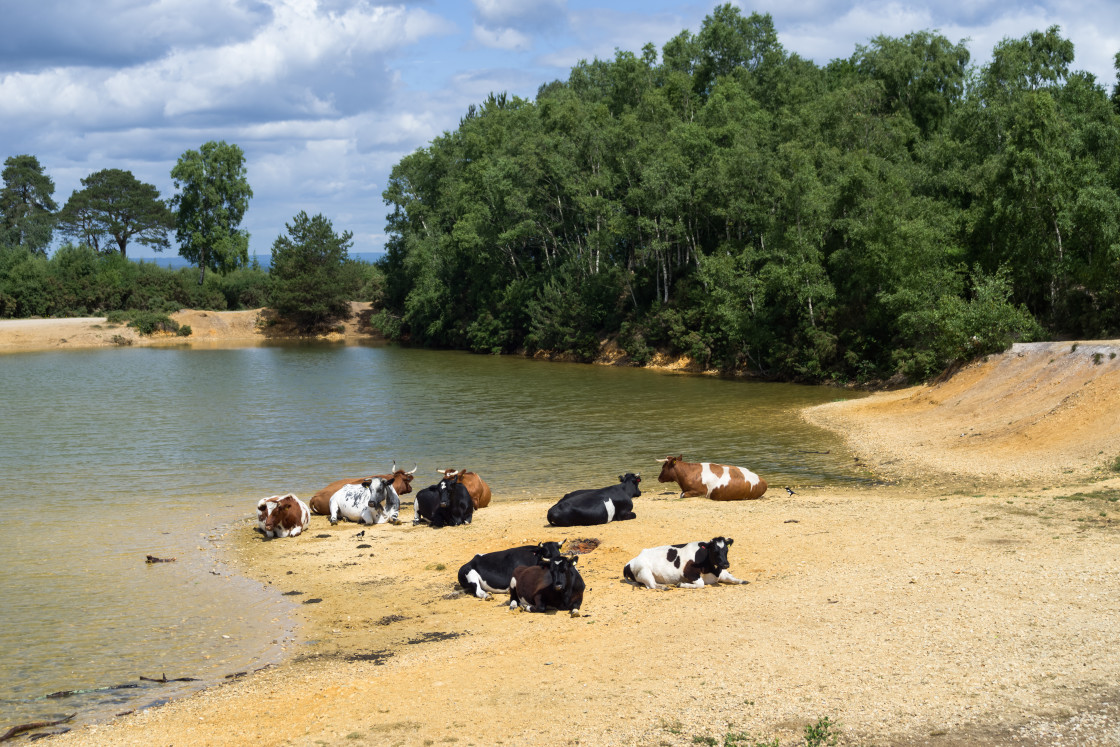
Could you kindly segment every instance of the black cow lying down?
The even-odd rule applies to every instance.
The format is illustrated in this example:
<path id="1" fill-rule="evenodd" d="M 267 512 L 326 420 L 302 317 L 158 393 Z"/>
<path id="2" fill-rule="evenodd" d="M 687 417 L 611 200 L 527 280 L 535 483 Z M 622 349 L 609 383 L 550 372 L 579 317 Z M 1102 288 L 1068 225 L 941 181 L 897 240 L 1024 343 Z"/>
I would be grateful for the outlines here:
<path id="1" fill-rule="evenodd" d="M 587 526 L 637 518 L 633 508 L 633 498 L 640 496 L 641 492 L 638 486 L 641 480 L 640 474 L 628 473 L 619 477 L 619 484 L 608 486 L 603 488 L 578 490 L 567 494 L 548 510 L 547 517 L 549 524 L 556 526 Z"/>
<path id="2" fill-rule="evenodd" d="M 515 570 L 510 583 L 510 610 L 521 608 L 531 612 L 544 612 L 549 608 L 560 610 L 569 610 L 572 617 L 579 617 L 585 588 L 584 581 L 575 566 L 577 557 L 562 556 L 543 561 L 537 565 L 520 567 Z"/>
<path id="3" fill-rule="evenodd" d="M 459 569 L 458 580 L 463 589 L 481 599 L 489 599 L 493 593 L 507 593 L 515 570 L 522 566 L 536 566 L 541 562 L 560 557 L 560 544 L 555 542 L 546 542 L 536 545 L 529 545 L 483 554 L 477 554 Z"/>
<path id="4" fill-rule="evenodd" d="M 457 475 L 443 480 L 418 492 L 414 501 L 414 512 L 413 525 L 419 524 L 422 519 L 426 519 L 432 527 L 456 526 L 472 522 L 474 508 L 472 500 L 466 486 L 462 484 Z"/>

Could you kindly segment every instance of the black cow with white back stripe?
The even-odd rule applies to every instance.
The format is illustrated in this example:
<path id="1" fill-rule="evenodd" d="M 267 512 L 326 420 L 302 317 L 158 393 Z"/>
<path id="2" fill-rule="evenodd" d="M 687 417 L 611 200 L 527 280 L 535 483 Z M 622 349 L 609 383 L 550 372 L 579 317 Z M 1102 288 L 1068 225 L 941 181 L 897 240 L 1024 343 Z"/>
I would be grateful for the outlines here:
<path id="1" fill-rule="evenodd" d="M 569 492 L 548 510 L 547 517 L 549 524 L 562 527 L 573 526 L 588 526 L 637 518 L 633 508 L 633 498 L 640 496 L 641 492 L 638 486 L 641 481 L 640 474 L 628 473 L 620 476 L 618 484 L 596 489 L 586 489 Z"/>

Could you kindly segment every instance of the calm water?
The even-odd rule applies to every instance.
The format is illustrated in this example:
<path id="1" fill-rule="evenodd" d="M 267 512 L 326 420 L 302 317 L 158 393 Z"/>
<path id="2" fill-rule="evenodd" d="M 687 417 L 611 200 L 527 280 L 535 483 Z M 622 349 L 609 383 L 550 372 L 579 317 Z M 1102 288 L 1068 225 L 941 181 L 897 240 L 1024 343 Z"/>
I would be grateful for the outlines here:
<path id="1" fill-rule="evenodd" d="M 228 349 L 114 349 L 0 356 L 0 504 L 6 516 L 0 561 L 0 731 L 11 724 L 77 712 L 87 721 L 145 705 L 277 660 L 289 631 L 288 602 L 222 566 L 216 544 L 222 532 L 253 515 L 257 498 L 290 490 L 305 498 L 335 477 L 419 465 L 419 485 L 429 484 L 437 466 L 479 471 L 493 488 L 495 499 L 555 498 L 570 489 L 609 484 L 622 472 L 639 471 L 648 478 L 647 490 L 658 491 L 656 459 L 670 454 L 748 466 L 773 485 L 825 485 L 858 480 L 838 438 L 803 424 L 795 410 L 846 395 L 836 390 L 776 384 L 755 384 L 627 369 L 373 346 L 300 345 Z M 96 690 L 162 675 L 199 677 L 201 684 Z M 178 558 L 175 563 L 147 565 L 147 554 Z M 43 698 L 60 690 L 95 690 L 66 698 Z"/>

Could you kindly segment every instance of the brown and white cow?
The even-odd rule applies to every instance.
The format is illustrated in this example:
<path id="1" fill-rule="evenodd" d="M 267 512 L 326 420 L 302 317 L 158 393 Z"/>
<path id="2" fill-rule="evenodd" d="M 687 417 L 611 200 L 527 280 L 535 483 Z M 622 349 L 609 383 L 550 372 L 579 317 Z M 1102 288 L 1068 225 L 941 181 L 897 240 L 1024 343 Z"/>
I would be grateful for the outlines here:
<path id="1" fill-rule="evenodd" d="M 291 537 L 298 536 L 309 525 L 310 513 L 309 507 L 294 494 L 289 494 L 282 496 L 273 496 L 258 503 L 258 519 L 260 527 L 266 537 Z"/>
<path id="2" fill-rule="evenodd" d="M 750 470 L 740 467 L 703 462 L 699 463 L 684 462 L 682 456 L 670 457 L 657 461 L 664 463 L 658 479 L 659 482 L 677 482 L 682 490 L 681 497 L 704 497 L 721 501 L 758 499 L 767 491 L 767 482 Z"/>
<path id="3" fill-rule="evenodd" d="M 309 502 L 311 513 L 330 516 L 330 500 L 333 495 L 344 486 L 353 484 L 357 485 L 376 477 L 392 481 L 392 485 L 398 496 L 412 492 L 411 482 L 417 469 L 418 465 L 411 471 L 398 470 L 394 462 L 391 473 L 354 478 L 344 478 L 333 482 L 313 495 Z"/>
<path id="4" fill-rule="evenodd" d="M 473 505 L 475 509 L 486 507 L 491 499 L 491 491 L 489 487 L 477 473 L 462 470 L 436 469 L 446 480 L 457 475 L 459 482 L 465 486 L 470 494 Z"/>

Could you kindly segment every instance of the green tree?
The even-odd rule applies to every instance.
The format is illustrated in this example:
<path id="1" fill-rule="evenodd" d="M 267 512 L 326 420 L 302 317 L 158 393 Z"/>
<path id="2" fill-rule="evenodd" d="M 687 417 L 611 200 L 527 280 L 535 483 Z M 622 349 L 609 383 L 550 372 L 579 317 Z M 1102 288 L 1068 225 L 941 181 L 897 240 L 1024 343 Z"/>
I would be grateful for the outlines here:
<path id="1" fill-rule="evenodd" d="M 0 191 L 0 240 L 12 246 L 24 247 L 34 253 L 45 255 L 52 238 L 57 205 L 53 199 L 55 187 L 52 179 L 43 173 L 42 167 L 34 155 L 19 155 L 7 158 L 2 174 L 3 186 Z"/>
<path id="2" fill-rule="evenodd" d="M 131 238 L 160 252 L 169 246 L 168 233 L 175 225 L 175 217 L 164 201 L 160 200 L 157 188 L 153 185 L 141 182 L 129 171 L 108 169 L 96 172 L 81 180 L 84 189 L 74 191 L 58 216 L 61 232 L 99 250 L 101 237 L 114 239 L 122 257 L 126 255 L 126 248 Z"/>
<path id="3" fill-rule="evenodd" d="M 189 150 L 180 157 L 171 174 L 175 188 L 181 191 L 171 200 L 176 213 L 176 236 L 180 246 L 180 255 L 200 267 L 199 284 L 203 283 L 206 269 L 223 274 L 248 263 L 248 232 L 238 229 L 253 194 L 246 177 L 244 153 L 238 145 L 209 141 L 197 151 Z"/>
<path id="4" fill-rule="evenodd" d="M 287 236 L 278 236 L 273 245 L 270 275 L 272 279 L 272 304 L 281 315 L 293 319 L 302 329 L 311 329 L 333 319 L 348 316 L 350 289 L 344 279 L 344 266 L 348 259 L 348 251 L 352 243 L 352 232 L 346 231 L 340 235 L 335 233 L 331 221 L 320 214 L 309 218 L 304 210 L 299 212 L 290 224 L 286 224 Z"/>

